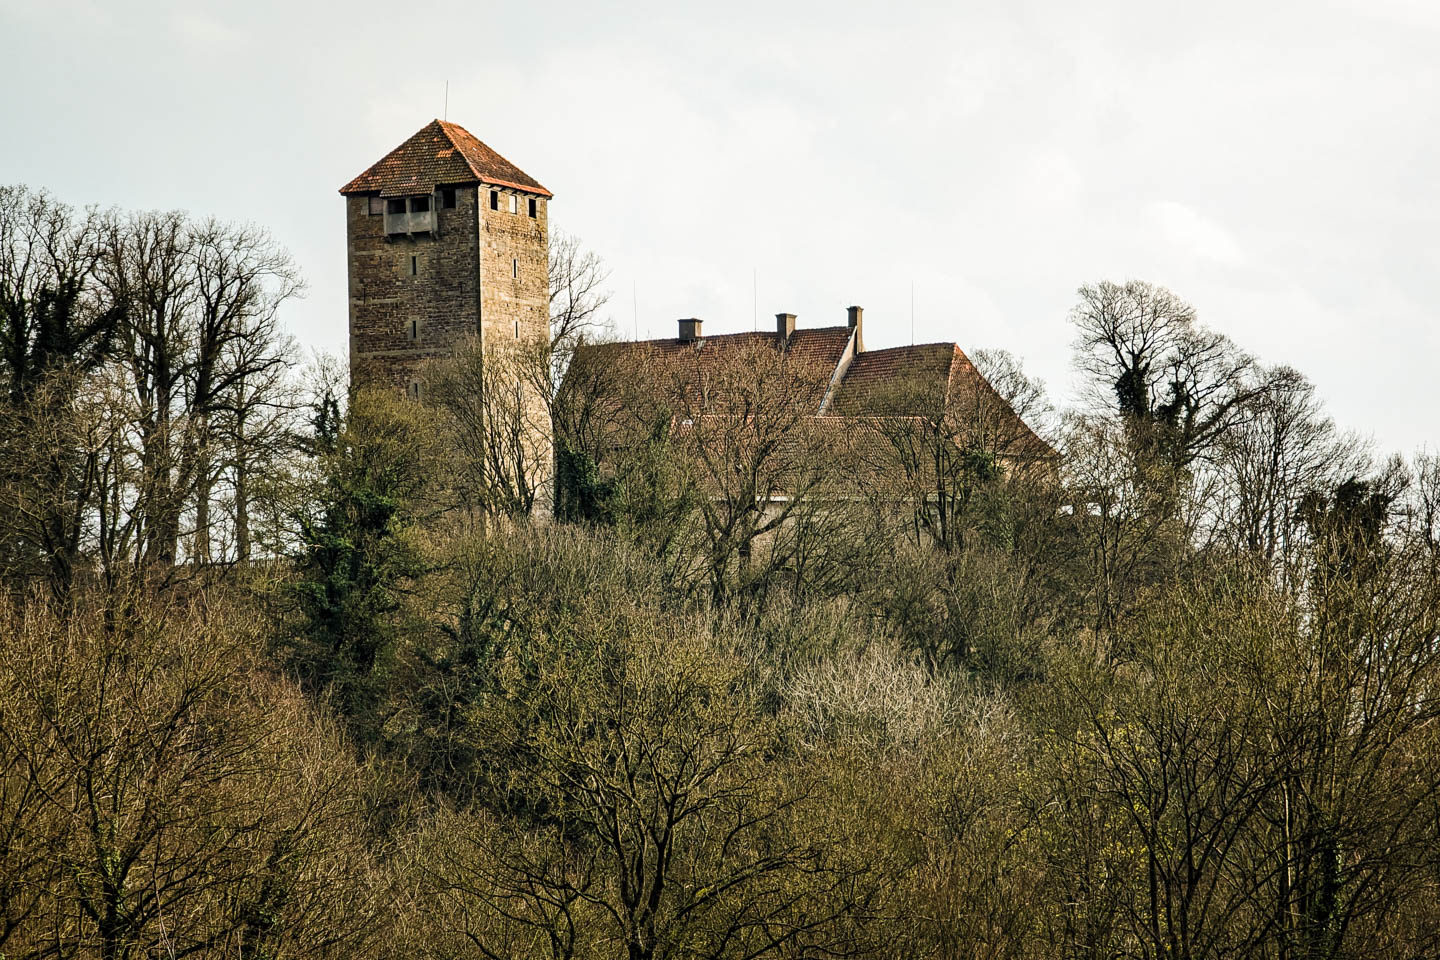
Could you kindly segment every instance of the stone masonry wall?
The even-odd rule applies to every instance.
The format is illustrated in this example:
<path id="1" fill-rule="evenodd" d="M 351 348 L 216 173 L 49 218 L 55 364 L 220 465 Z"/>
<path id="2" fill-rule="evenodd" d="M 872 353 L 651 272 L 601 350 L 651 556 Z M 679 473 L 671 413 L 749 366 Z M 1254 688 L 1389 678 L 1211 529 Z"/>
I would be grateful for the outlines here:
<path id="1" fill-rule="evenodd" d="M 505 189 L 480 185 L 482 247 L 481 278 L 481 305 L 482 337 L 487 350 L 547 335 L 549 303 L 547 203 L 545 198 Z M 536 217 L 529 217 L 528 206 L 532 198 L 536 206 Z M 510 213 L 511 197 L 516 202 L 516 213 Z M 493 192 L 498 209 L 492 209 L 490 198 Z"/>
<path id="2" fill-rule="evenodd" d="M 549 339 L 548 213 L 546 198 L 482 184 L 480 189 L 481 211 L 481 314 L 482 344 L 487 358 L 518 348 L 533 357 L 536 345 Z M 533 443 L 526 459 L 537 466 L 537 480 L 543 492 L 539 500 L 547 513 L 552 499 L 553 453 L 547 405 L 532 383 L 516 384 L 528 423 L 535 424 Z M 529 216 L 529 202 L 535 201 L 535 217 Z M 515 197 L 515 212 L 511 213 L 511 197 Z M 492 209 L 491 198 L 492 190 L 496 199 Z"/>
<path id="3" fill-rule="evenodd" d="M 406 391 L 421 380 L 426 362 L 449 356 L 458 345 L 479 334 L 486 359 L 518 348 L 530 353 L 548 338 L 549 302 L 547 199 L 484 184 L 456 188 L 456 207 L 437 210 L 437 233 L 386 238 L 382 214 L 369 214 L 369 196 L 346 197 L 350 309 L 350 363 L 353 383 L 389 384 Z M 516 385 L 534 435 L 525 459 L 536 466 L 542 512 L 550 509 L 553 460 L 548 412 L 543 398 L 531 383 Z M 532 198 L 537 209 L 534 218 L 528 214 Z M 496 195 L 496 209 L 491 208 L 491 189 Z M 510 211 L 510 197 L 515 196 L 515 213 Z"/>
<path id="4" fill-rule="evenodd" d="M 368 196 L 347 196 L 347 238 L 349 255 L 350 357 L 353 382 L 391 383 L 403 389 L 418 380 L 425 361 L 449 355 L 455 346 L 476 335 L 480 287 L 478 260 L 478 207 L 475 187 L 456 189 L 456 207 L 437 210 L 437 234 L 385 237 L 382 214 L 370 214 Z"/>

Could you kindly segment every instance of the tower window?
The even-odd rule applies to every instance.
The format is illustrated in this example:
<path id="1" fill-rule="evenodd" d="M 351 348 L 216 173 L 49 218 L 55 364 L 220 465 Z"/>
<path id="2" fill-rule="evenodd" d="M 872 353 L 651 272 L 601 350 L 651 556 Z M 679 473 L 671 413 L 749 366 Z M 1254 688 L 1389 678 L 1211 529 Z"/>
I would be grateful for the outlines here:
<path id="1" fill-rule="evenodd" d="M 383 214 L 385 210 L 385 203 L 384 199 L 378 196 L 373 196 L 368 198 L 368 214 L 373 216 Z"/>
<path id="2" fill-rule="evenodd" d="M 452 188 L 447 188 L 441 191 L 440 196 L 441 200 L 440 205 L 442 209 L 453 209 L 456 205 L 456 191 Z"/>
<path id="3" fill-rule="evenodd" d="M 536 218 L 537 214 L 537 200 L 531 197 L 528 201 L 528 214 L 530 218 Z"/>
<path id="4" fill-rule="evenodd" d="M 417 256 L 412 255 L 410 259 L 411 275 L 414 276 L 418 275 L 418 260 Z"/>
<path id="5" fill-rule="evenodd" d="M 512 276 L 518 279 L 518 259 L 512 259 Z"/>
<path id="6" fill-rule="evenodd" d="M 514 194 L 509 194 L 509 212 L 512 214 L 518 213 L 518 196 Z"/>
<path id="7" fill-rule="evenodd" d="M 515 339 L 519 340 L 519 330 L 518 319 L 514 321 Z"/>
<path id="8" fill-rule="evenodd" d="M 436 220 L 433 204 L 439 202 L 429 194 L 421 196 L 386 198 L 384 213 L 385 221 L 384 228 L 387 236 L 398 234 L 433 233 L 436 227 Z"/>
<path id="9" fill-rule="evenodd" d="M 409 321 L 408 334 L 408 339 L 411 341 L 418 341 L 418 319 L 412 319 Z"/>
<path id="10" fill-rule="evenodd" d="M 495 210 L 499 210 L 499 191 L 491 190 L 489 195 L 490 199 L 490 209 Z"/>

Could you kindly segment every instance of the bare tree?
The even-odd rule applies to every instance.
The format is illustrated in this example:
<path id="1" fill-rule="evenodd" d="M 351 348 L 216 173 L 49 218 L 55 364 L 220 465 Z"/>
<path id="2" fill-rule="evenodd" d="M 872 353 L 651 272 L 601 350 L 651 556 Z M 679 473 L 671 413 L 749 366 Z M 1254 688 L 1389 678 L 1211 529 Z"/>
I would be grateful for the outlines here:
<path id="1" fill-rule="evenodd" d="M 670 634 L 634 634 L 595 650 L 551 650 L 546 668 L 534 673 L 526 667 L 507 676 L 505 698 L 476 719 L 497 743 L 518 743 L 526 759 L 515 783 L 515 797 L 539 815 L 533 818 L 518 810 L 501 820 L 454 818 L 440 823 L 430 871 L 456 935 L 478 956 L 497 959 L 530 949 L 558 959 L 586 955 L 602 943 L 634 960 L 680 957 L 782 956 L 809 950 L 844 951 L 835 923 L 849 905 L 842 894 L 847 874 L 827 861 L 824 833 L 804 830 L 805 791 L 799 784 L 757 775 L 775 743 L 776 730 L 747 699 L 744 664 L 707 641 Z"/>
<path id="2" fill-rule="evenodd" d="M 67 599 L 80 562 L 87 510 L 94 492 L 96 466 L 91 451 L 76 449 L 69 431 L 71 407 L 87 376 L 106 360 L 126 312 L 125 301 L 108 296 L 98 280 L 107 217 L 92 210 L 78 212 L 46 195 L 19 187 L 0 187 L 0 374 L 5 380 L 5 418 L 0 430 L 0 563 L 10 579 L 42 575 L 56 599 Z"/>
<path id="3" fill-rule="evenodd" d="M 243 560 L 249 557 L 249 479 L 262 444 L 257 438 L 273 438 L 278 432 L 273 418 L 277 408 L 286 405 L 284 374 L 293 362 L 293 347 L 277 328 L 277 312 L 286 300 L 301 293 L 303 286 L 290 256 L 264 232 L 253 227 L 224 224 L 212 219 L 194 225 L 191 241 L 198 305 L 196 346 L 187 405 L 197 423 L 195 433 L 194 535 L 190 554 L 200 563 L 212 560 L 212 498 L 217 476 L 217 459 L 234 471 L 236 539 Z M 271 430 L 262 432 L 260 419 L 270 413 Z"/>
<path id="4" fill-rule="evenodd" d="M 1341 433 L 1320 406 L 1311 383 L 1295 370 L 1283 368 L 1259 373 L 1267 388 L 1251 402 L 1249 415 L 1222 436 L 1209 466 L 1216 476 L 1216 495 L 1209 504 L 1215 534 L 1231 549 L 1249 554 L 1271 568 L 1284 583 L 1293 585 L 1298 565 L 1302 565 L 1306 536 L 1300 506 L 1313 491 L 1332 487 L 1350 476 L 1363 474 L 1369 467 L 1366 445 Z"/>
<path id="5" fill-rule="evenodd" d="M 1064 448 L 1063 475 L 1078 546 L 1089 559 L 1088 571 L 1078 579 L 1080 598 L 1089 609 L 1092 628 L 1105 636 L 1145 589 L 1173 575 L 1188 548 L 1188 530 L 1180 519 L 1180 496 L 1166 477 L 1155 483 L 1148 459 L 1136 450 L 1129 432 L 1112 418 L 1073 416 L 1067 426 Z"/>
<path id="6" fill-rule="evenodd" d="M 611 296 L 604 286 L 610 274 L 598 254 L 583 247 L 578 237 L 552 227 L 549 239 L 550 321 L 549 379 L 546 397 L 554 397 L 578 346 L 604 335 L 609 322 L 600 315 Z"/>
<path id="7" fill-rule="evenodd" d="M 215 419 L 235 414 L 238 399 L 252 407 L 259 401 L 245 389 L 278 382 L 273 373 L 287 365 L 286 344 L 277 331 L 276 316 L 280 305 L 302 289 L 292 260 L 263 230 L 208 220 L 197 222 L 174 212 L 137 214 L 115 223 L 108 234 L 104 278 L 114 297 L 134 305 L 121 337 L 124 368 L 135 399 L 134 450 L 138 459 L 138 480 L 131 506 L 141 528 L 136 542 L 144 562 L 168 566 L 179 557 L 184 520 L 191 522 L 191 560 L 211 560 L 211 506 L 221 437 Z M 227 433 L 232 440 L 244 438 L 233 429 Z"/>
<path id="8" fill-rule="evenodd" d="M 797 565 L 824 543 L 843 543 L 835 534 L 845 514 L 839 488 L 845 474 L 847 438 L 835 421 L 813 415 L 828 383 L 829 371 L 766 342 L 712 356 L 682 354 L 671 357 L 660 368 L 655 384 L 674 406 L 673 450 L 693 476 L 696 506 L 701 520 L 702 554 L 713 601 L 720 604 L 733 597 L 759 601 L 778 574 L 797 572 Z"/>
<path id="9" fill-rule="evenodd" d="M 42 608 L 0 612 L 0 784 L 1 878 L 15 885 L 0 908 L 0 930 L 7 956 L 26 958 L 96 957 L 105 960 L 154 955 L 319 956 L 362 945 L 372 930 L 367 858 L 356 829 L 358 783 L 338 740 L 291 685 L 252 671 L 255 623 L 202 603 L 168 611 L 142 601 L 112 598 L 61 618 Z"/>
<path id="10" fill-rule="evenodd" d="M 1091 377 L 1095 402 L 1118 413 L 1134 436 L 1152 456 L 1176 469 L 1185 469 L 1240 417 L 1247 402 L 1262 391 L 1252 378 L 1253 362 L 1227 338 L 1198 324 L 1194 308 L 1167 289 L 1137 280 L 1120 285 L 1107 281 L 1079 288 L 1080 301 L 1070 315 L 1077 329 L 1076 352 L 1078 367 Z"/>
<path id="11" fill-rule="evenodd" d="M 548 512 L 551 506 L 552 488 L 551 402 L 547 395 L 550 357 L 546 343 L 523 343 L 508 349 L 487 351 L 477 340 L 460 346 L 450 358 L 431 363 L 424 386 L 425 401 L 439 414 L 441 427 L 458 455 L 451 467 L 463 510 L 482 522 L 529 517 L 536 511 Z"/>

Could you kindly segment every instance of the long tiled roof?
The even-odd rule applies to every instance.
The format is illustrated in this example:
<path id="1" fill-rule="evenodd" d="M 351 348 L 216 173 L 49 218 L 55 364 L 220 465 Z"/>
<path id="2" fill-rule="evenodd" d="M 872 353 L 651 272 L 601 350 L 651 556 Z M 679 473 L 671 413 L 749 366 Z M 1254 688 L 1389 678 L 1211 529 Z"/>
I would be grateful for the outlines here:
<path id="1" fill-rule="evenodd" d="M 777 332 L 742 332 L 707 337 L 694 341 L 673 338 L 597 345 L 584 348 L 611 363 L 622 364 L 641 362 L 641 357 L 666 359 L 666 375 L 672 378 L 680 377 L 693 396 L 699 397 L 704 383 L 728 360 L 749 350 L 780 349 L 782 342 Z M 815 373 L 812 395 L 806 397 L 807 402 L 818 408 L 828 384 L 828 378 L 840 362 L 852 333 L 847 326 L 825 328 L 796 329 L 783 344 L 787 359 Z"/>
<path id="2" fill-rule="evenodd" d="M 951 371 L 957 356 L 964 357 L 956 344 L 936 343 L 932 344 L 906 346 L 863 352 L 855 357 L 842 381 L 832 404 L 837 413 L 884 415 L 914 414 L 916 406 L 933 404 L 938 407 L 947 401 Z"/>
<path id="3" fill-rule="evenodd" d="M 479 182 L 512 188 L 546 197 L 552 196 L 550 191 L 460 126 L 437 118 L 339 190 L 341 194 L 378 193 L 382 196 L 403 196 L 429 193 L 438 185 L 455 185 Z"/>
<path id="4" fill-rule="evenodd" d="M 866 446 L 882 434 L 885 423 L 932 418 L 948 410 L 974 418 L 983 411 L 984 429 L 996 435 L 1013 456 L 1049 458 L 1055 453 L 1004 401 L 956 343 L 936 343 L 856 352 L 820 415 L 823 387 L 802 401 L 817 413 L 817 428 Z M 684 389 L 697 399 L 710 370 L 718 368 L 723 359 L 764 346 L 781 347 L 781 339 L 775 332 L 747 332 L 706 337 L 693 341 L 673 338 L 582 347 L 585 361 L 598 363 L 629 383 L 649 375 L 657 360 L 664 358 L 667 371 L 685 371 Z M 811 364 L 827 378 L 840 369 L 852 332 L 848 327 L 797 329 L 784 345 L 789 358 Z M 727 406 L 711 394 L 704 406 L 715 411 Z"/>
<path id="5" fill-rule="evenodd" d="M 704 337 L 695 341 L 668 338 L 601 345 L 597 348 L 627 351 L 636 349 L 653 351 L 665 355 L 682 355 L 688 351 L 700 356 L 720 356 L 735 349 L 768 345 L 777 348 L 781 343 L 779 333 L 768 331 L 757 332 L 748 331 Z M 791 357 L 834 367 L 840 360 L 850 337 L 850 329 L 844 326 L 795 329 L 785 345 Z"/>

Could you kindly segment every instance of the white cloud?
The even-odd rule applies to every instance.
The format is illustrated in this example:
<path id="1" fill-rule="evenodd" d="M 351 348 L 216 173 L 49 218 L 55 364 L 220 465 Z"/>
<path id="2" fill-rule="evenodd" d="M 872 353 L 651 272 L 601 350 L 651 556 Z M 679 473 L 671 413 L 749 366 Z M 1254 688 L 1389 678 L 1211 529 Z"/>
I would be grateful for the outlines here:
<path id="1" fill-rule="evenodd" d="M 1183 204 L 1173 201 L 1156 201 L 1147 206 L 1147 214 L 1172 244 L 1193 255 L 1227 266 L 1240 265 L 1245 258 L 1240 246 L 1231 233 L 1218 223 Z"/>
<path id="2" fill-rule="evenodd" d="M 172 29 L 176 37 L 189 53 L 200 56 L 212 56 L 219 52 L 231 52 L 244 46 L 247 38 L 243 31 L 231 24 L 201 12 L 186 10 L 175 15 L 172 21 Z"/>

